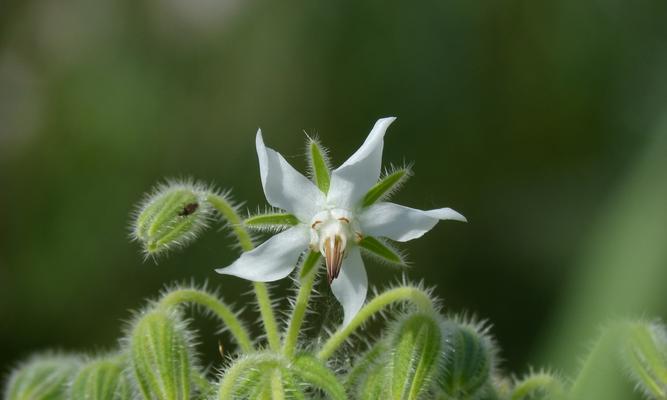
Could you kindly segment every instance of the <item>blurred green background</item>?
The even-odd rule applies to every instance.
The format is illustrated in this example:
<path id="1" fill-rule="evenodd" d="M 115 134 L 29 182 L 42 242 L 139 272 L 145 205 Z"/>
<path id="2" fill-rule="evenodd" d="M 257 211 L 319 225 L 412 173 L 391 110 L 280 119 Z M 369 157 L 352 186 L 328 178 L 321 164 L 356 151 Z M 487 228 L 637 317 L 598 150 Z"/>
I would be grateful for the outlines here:
<path id="1" fill-rule="evenodd" d="M 377 118 L 392 115 L 399 117 L 387 134 L 384 159 L 388 164 L 415 161 L 415 176 L 395 200 L 419 208 L 450 206 L 468 216 L 469 225 L 444 222 L 421 240 L 401 246 L 411 254 L 410 278 L 435 285 L 449 312 L 467 311 L 489 320 L 502 347 L 503 369 L 521 374 L 533 366 L 550 366 L 559 371 L 573 371 L 603 322 L 611 316 L 667 316 L 667 123 L 667 3 L 661 0 L 465 1 L 359 1 L 123 0 L 21 1 L 0 3 L 0 349 L 0 364 L 5 370 L 30 353 L 53 347 L 71 351 L 100 351 L 114 347 L 124 321 L 169 282 L 192 280 L 220 287 L 225 299 L 247 306 L 247 283 L 215 274 L 212 268 L 226 265 L 238 256 L 225 232 L 210 231 L 201 241 L 157 264 L 144 261 L 137 245 L 128 241 L 128 226 L 133 206 L 160 178 L 190 176 L 228 188 L 251 209 L 264 205 L 254 149 L 254 132 L 261 125 L 267 142 L 303 171 L 304 132 L 320 135 L 338 165 L 357 148 Z M 400 273 L 369 262 L 370 280 L 380 287 L 396 280 Z M 204 345 L 201 351 L 215 355 L 218 346 Z"/>

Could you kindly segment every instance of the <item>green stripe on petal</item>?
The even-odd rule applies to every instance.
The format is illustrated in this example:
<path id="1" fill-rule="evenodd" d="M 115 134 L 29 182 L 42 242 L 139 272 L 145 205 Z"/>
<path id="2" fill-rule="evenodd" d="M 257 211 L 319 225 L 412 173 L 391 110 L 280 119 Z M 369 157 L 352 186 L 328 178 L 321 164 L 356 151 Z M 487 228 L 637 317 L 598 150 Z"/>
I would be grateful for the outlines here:
<path id="1" fill-rule="evenodd" d="M 315 183 L 320 190 L 324 193 L 327 194 L 330 186 L 330 172 L 328 159 L 326 150 L 314 139 L 310 139 L 308 147 L 309 160 L 311 169 Z"/>
<path id="2" fill-rule="evenodd" d="M 402 184 L 411 176 L 411 169 L 408 167 L 402 167 L 388 173 L 377 182 L 365 195 L 362 202 L 362 207 L 367 207 L 373 204 L 379 200 L 387 197 L 399 189 Z"/>
<path id="3" fill-rule="evenodd" d="M 296 225 L 300 222 L 294 215 L 286 213 L 269 213 L 256 215 L 251 216 L 244 220 L 244 225 L 251 227 L 281 226 L 292 226 Z"/>
<path id="4" fill-rule="evenodd" d="M 405 265 L 406 262 L 400 253 L 395 250 L 382 241 L 374 237 L 370 236 L 366 236 L 359 242 L 359 246 L 364 249 L 383 260 L 393 264 Z"/>

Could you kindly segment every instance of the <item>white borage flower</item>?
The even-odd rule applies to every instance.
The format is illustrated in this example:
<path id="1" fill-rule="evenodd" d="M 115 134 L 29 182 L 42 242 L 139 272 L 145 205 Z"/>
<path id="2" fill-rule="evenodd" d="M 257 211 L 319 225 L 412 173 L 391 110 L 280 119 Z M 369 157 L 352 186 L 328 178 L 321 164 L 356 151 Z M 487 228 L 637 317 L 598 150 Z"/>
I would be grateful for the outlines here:
<path id="1" fill-rule="evenodd" d="M 418 238 L 433 228 L 439 220 L 467 221 L 464 216 L 448 207 L 425 211 L 383 201 L 409 174 L 409 168 L 398 168 L 380 179 L 384 133 L 395 118 L 391 117 L 378 120 L 363 144 L 347 161 L 333 171 L 329 170 L 325 152 L 316 141 L 310 140 L 309 149 L 313 182 L 298 172 L 277 152 L 265 146 L 261 131 L 257 131 L 256 142 L 262 184 L 268 204 L 287 213 L 272 213 L 250 217 L 245 223 L 250 226 L 275 226 L 288 227 L 253 250 L 243 254 L 228 267 L 217 269 L 218 273 L 232 275 L 253 281 L 268 282 L 284 278 L 293 271 L 302 253 L 309 249 L 324 255 L 331 290 L 344 309 L 344 325 L 348 324 L 365 302 L 368 287 L 367 276 L 360 252 L 362 248 L 390 262 L 402 264 L 403 260 L 400 254 L 384 243 L 380 237 L 402 242 Z"/>

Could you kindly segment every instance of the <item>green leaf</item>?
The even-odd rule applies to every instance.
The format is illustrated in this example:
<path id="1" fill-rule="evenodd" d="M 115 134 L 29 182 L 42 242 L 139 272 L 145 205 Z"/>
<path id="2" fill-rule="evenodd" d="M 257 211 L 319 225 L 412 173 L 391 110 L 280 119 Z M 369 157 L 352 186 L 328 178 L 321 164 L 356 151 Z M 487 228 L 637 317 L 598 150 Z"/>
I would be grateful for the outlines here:
<path id="1" fill-rule="evenodd" d="M 383 260 L 393 264 L 406 265 L 405 261 L 401 254 L 392 248 L 382 241 L 376 238 L 370 236 L 366 236 L 359 242 L 359 246 L 376 256 Z"/>
<path id="2" fill-rule="evenodd" d="M 244 225 L 251 227 L 284 226 L 293 226 L 298 224 L 299 220 L 293 215 L 286 213 L 269 213 L 265 214 L 260 214 L 251 216 L 244 220 Z"/>
<path id="3" fill-rule="evenodd" d="M 362 207 L 368 207 L 381 199 L 389 196 L 397 190 L 411 175 L 411 169 L 407 167 L 397 169 L 392 172 L 387 174 L 366 193 L 362 202 Z"/>
<path id="4" fill-rule="evenodd" d="M 326 150 L 314 139 L 310 139 L 308 147 L 309 160 L 311 169 L 315 183 L 322 192 L 327 194 L 330 186 L 330 172 L 328 159 Z"/>

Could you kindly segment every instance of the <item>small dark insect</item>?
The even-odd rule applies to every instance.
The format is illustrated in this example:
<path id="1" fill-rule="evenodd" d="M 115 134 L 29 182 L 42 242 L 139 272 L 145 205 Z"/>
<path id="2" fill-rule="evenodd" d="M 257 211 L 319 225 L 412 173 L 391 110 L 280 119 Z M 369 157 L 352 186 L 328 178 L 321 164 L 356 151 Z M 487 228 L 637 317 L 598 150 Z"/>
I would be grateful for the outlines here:
<path id="1" fill-rule="evenodd" d="M 184 206 L 182 210 L 177 214 L 180 216 L 187 216 L 192 214 L 197 210 L 199 206 L 198 203 L 189 203 Z"/>

